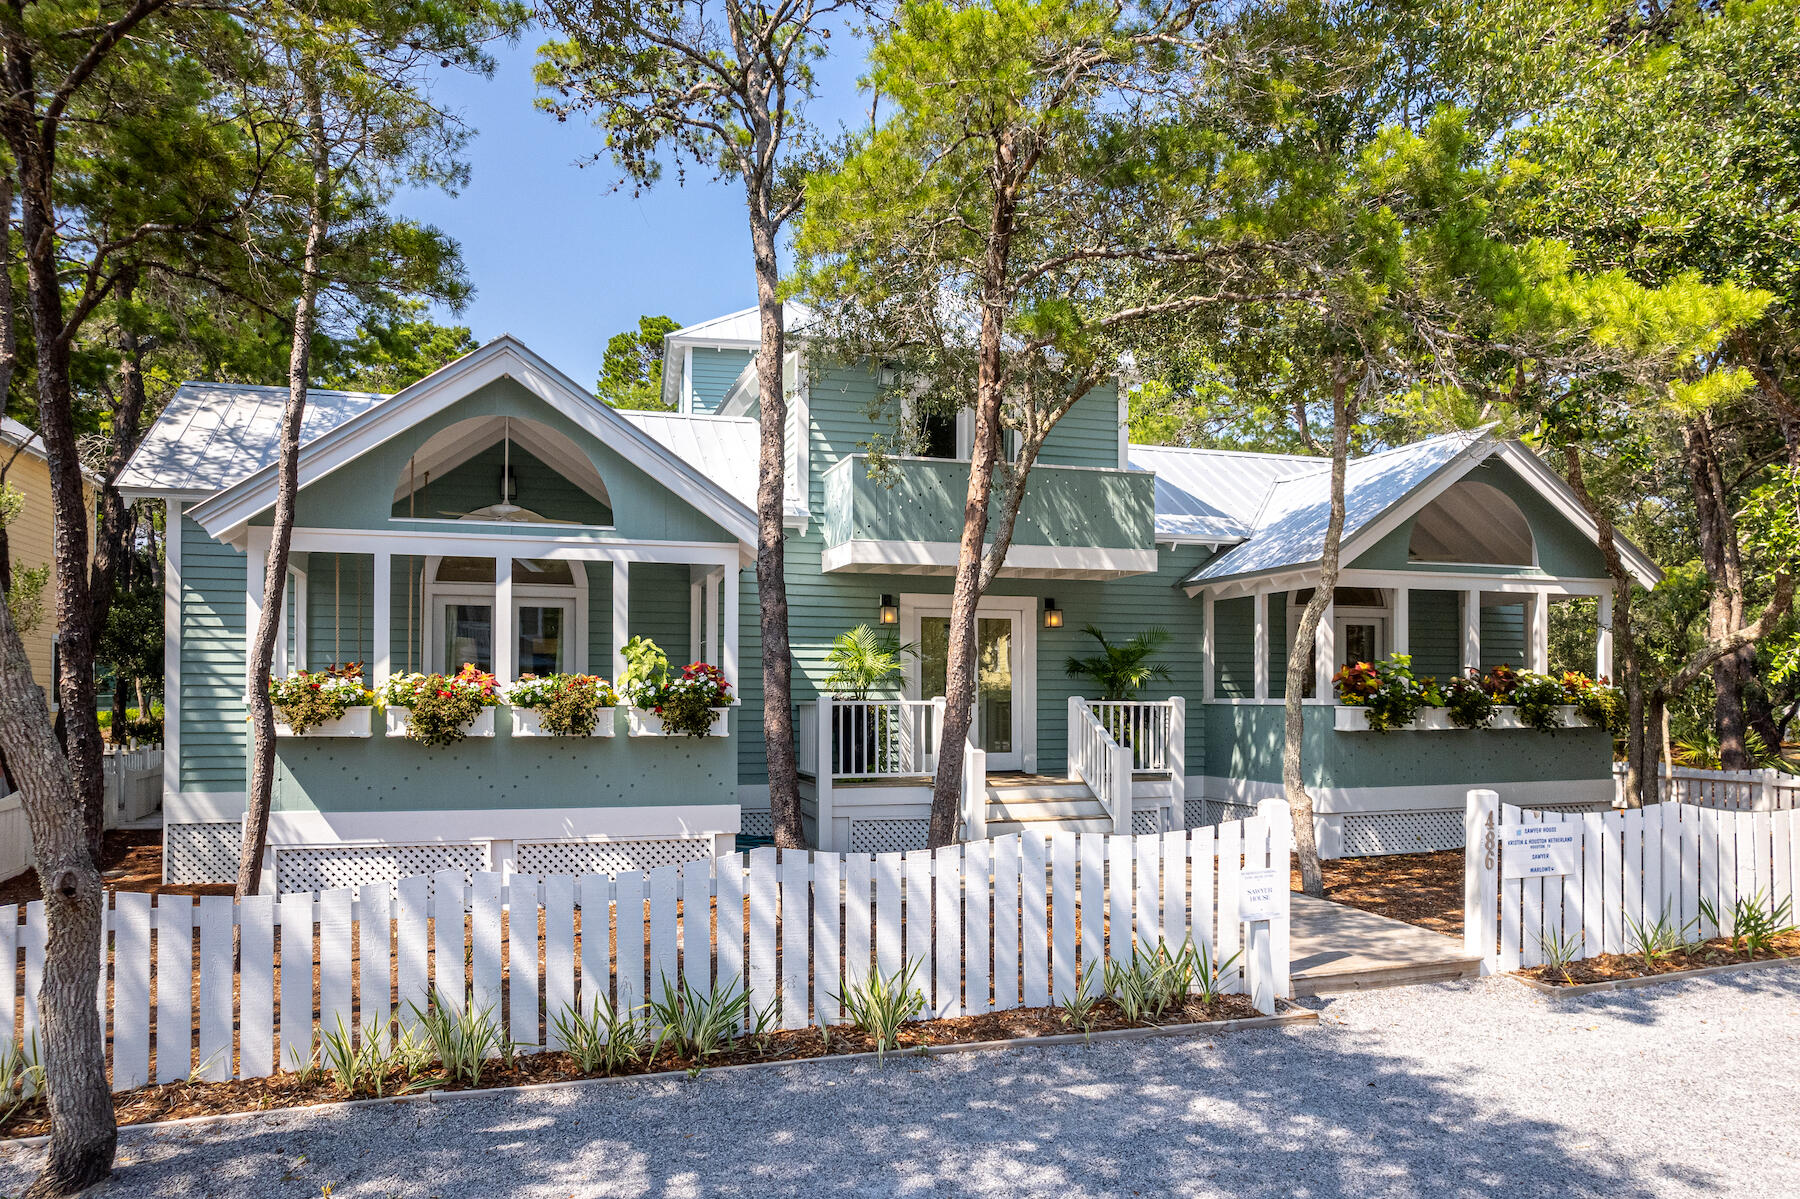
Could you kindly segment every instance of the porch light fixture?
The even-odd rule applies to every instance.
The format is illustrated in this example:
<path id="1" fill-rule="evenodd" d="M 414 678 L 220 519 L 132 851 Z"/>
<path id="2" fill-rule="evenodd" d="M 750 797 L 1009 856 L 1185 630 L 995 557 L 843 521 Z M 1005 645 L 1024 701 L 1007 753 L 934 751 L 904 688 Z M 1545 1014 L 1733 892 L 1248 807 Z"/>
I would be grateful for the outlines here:
<path id="1" fill-rule="evenodd" d="M 893 595 L 889 594 L 882 594 L 879 612 L 879 623 L 884 626 L 897 625 L 899 620 L 898 606 Z"/>
<path id="2" fill-rule="evenodd" d="M 1062 610 L 1057 607 L 1053 598 L 1046 597 L 1044 601 L 1043 626 L 1048 629 L 1055 629 L 1063 627 L 1064 619 Z"/>

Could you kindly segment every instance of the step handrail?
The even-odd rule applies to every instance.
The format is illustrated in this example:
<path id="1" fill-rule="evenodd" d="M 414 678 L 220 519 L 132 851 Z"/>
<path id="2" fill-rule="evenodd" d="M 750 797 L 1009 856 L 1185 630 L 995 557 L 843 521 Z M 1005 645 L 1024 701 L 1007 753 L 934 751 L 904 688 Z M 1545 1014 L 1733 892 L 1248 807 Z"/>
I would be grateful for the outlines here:
<path id="1" fill-rule="evenodd" d="M 1112 833 L 1130 832 L 1132 823 L 1133 752 L 1129 747 L 1121 746 L 1096 716 L 1085 699 L 1079 696 L 1071 696 L 1068 701 L 1069 766 L 1072 775 L 1080 780 L 1094 793 L 1110 822 Z"/>

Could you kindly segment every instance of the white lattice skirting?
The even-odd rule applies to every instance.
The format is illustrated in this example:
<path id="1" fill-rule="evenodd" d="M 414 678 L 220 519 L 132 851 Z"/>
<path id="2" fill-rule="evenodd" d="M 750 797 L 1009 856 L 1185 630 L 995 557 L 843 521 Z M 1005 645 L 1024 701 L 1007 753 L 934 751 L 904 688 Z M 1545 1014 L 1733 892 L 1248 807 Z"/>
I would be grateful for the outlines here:
<path id="1" fill-rule="evenodd" d="M 773 834 L 772 814 L 768 809 L 760 810 L 745 809 L 740 814 L 740 836 L 751 837 L 772 838 Z"/>
<path id="2" fill-rule="evenodd" d="M 164 881 L 171 884 L 188 885 L 235 882 L 242 833 L 240 821 L 216 822 L 170 823 L 164 828 Z"/>
<path id="3" fill-rule="evenodd" d="M 851 852 L 872 854 L 902 852 L 927 848 L 929 836 L 929 819 L 874 819 L 851 821 Z"/>
<path id="4" fill-rule="evenodd" d="M 279 892 L 308 892 L 394 882 L 410 875 L 430 875 L 442 870 L 481 871 L 491 868 L 489 846 L 483 842 L 413 844 L 409 845 L 382 844 L 314 846 L 279 846 L 274 849 L 276 888 Z"/>
<path id="5" fill-rule="evenodd" d="M 516 844 L 516 866 L 518 873 L 542 877 L 549 874 L 613 874 L 704 860 L 712 856 L 712 838 L 670 838 L 596 841 L 521 841 Z"/>

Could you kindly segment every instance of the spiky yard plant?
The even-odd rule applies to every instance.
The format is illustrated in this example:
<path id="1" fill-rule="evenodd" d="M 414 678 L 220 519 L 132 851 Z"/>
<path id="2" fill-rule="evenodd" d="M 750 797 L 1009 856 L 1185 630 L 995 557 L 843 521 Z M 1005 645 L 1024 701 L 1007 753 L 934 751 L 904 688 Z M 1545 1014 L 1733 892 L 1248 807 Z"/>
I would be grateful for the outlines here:
<path id="1" fill-rule="evenodd" d="M 734 980 L 703 993 L 683 979 L 674 984 L 664 975 L 659 996 L 647 1005 L 649 1023 L 655 1030 L 652 1056 L 666 1045 L 677 1057 L 698 1067 L 723 1048 L 742 1031 L 751 1010 L 749 991 Z"/>
<path id="2" fill-rule="evenodd" d="M 580 999 L 550 1016 L 550 1028 L 584 1074 L 621 1074 L 648 1059 L 652 1050 L 651 1032 L 644 1014 L 646 1006 L 624 1007 L 611 1003 L 603 996 L 596 996 L 592 1004 L 584 1005 Z"/>
<path id="3" fill-rule="evenodd" d="M 1083 632 L 1099 643 L 1099 653 L 1085 657 L 1071 656 L 1066 660 L 1065 669 L 1069 677 L 1091 679 L 1101 693 L 1098 698 L 1105 700 L 1132 700 L 1154 681 L 1169 681 L 1171 676 L 1167 666 L 1152 660 L 1171 637 L 1163 628 L 1151 627 L 1116 644 L 1110 641 L 1102 629 L 1091 623 L 1084 626 Z"/>
<path id="4" fill-rule="evenodd" d="M 846 987 L 839 999 L 850 1022 L 874 1040 L 879 1061 L 887 1050 L 899 1048 L 898 1033 L 902 1025 L 918 1016 L 925 1006 L 925 995 L 914 983 L 919 963 L 914 959 L 890 975 L 872 974 L 866 982 Z"/>
<path id="5" fill-rule="evenodd" d="M 517 1046 L 503 1031 L 491 1005 L 476 1007 L 472 995 L 465 995 L 462 1005 L 453 1005 L 443 993 L 434 988 L 425 1008 L 409 1002 L 421 1044 L 438 1060 L 446 1081 L 477 1087 L 489 1062 L 497 1059 L 508 1068 L 512 1065 Z"/>

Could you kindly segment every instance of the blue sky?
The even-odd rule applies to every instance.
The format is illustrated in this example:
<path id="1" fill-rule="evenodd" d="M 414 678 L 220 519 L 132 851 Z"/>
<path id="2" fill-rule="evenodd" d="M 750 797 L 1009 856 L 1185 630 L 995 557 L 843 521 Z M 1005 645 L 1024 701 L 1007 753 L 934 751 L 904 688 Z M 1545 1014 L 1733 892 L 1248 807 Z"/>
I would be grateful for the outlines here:
<path id="1" fill-rule="evenodd" d="M 477 132 L 468 152 L 473 178 L 458 196 L 414 191 L 396 201 L 400 213 L 438 226 L 459 241 L 477 296 L 461 315 L 439 314 L 439 318 L 469 325 L 479 341 L 512 332 L 579 382 L 592 385 L 609 336 L 634 325 L 641 313 L 665 313 L 686 324 L 750 306 L 756 302 L 740 183 L 690 176 L 687 186 L 677 186 L 673 172 L 655 189 L 635 198 L 628 189 L 611 190 L 616 177 L 610 162 L 577 165 L 601 144 L 597 130 L 573 117 L 565 124 L 533 107 L 532 61 L 545 33 L 534 28 L 513 45 L 497 48 L 498 70 L 490 80 L 449 73 L 434 90 L 443 104 L 460 111 Z M 861 109 L 854 82 L 863 65 L 862 46 L 852 37 L 833 38 L 836 55 L 822 64 L 820 98 L 808 112 L 816 122 L 832 126 Z"/>

